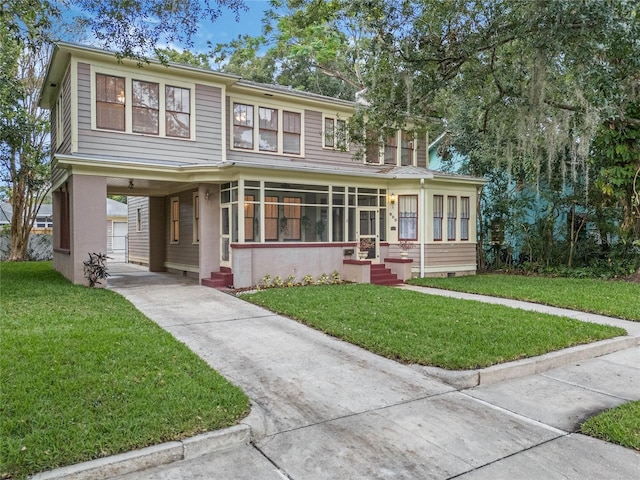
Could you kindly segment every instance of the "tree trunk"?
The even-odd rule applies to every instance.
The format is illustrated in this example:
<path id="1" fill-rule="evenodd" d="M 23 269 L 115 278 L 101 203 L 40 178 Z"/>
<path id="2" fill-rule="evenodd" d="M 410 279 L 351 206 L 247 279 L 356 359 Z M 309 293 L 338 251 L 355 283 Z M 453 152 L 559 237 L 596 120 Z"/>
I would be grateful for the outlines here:
<path id="1" fill-rule="evenodd" d="M 32 222 L 29 221 L 25 222 L 23 221 L 26 205 L 24 192 L 21 183 L 18 182 L 14 184 L 13 194 L 11 200 L 13 212 L 10 227 L 10 253 L 7 261 L 24 261 L 27 256 L 28 240 Z"/>

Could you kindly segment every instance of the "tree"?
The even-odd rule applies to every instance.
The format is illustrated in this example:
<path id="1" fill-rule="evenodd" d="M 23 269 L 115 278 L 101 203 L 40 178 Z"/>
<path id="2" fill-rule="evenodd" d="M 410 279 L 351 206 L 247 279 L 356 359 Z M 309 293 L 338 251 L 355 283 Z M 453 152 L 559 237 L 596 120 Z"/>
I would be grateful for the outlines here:
<path id="1" fill-rule="evenodd" d="M 75 0 L 71 3 L 81 11 L 76 20 L 81 28 L 90 33 L 94 40 L 103 46 L 115 51 L 118 58 L 133 58 L 144 64 L 149 55 L 163 59 L 159 52 L 164 44 L 176 44 L 186 47 L 193 46 L 193 37 L 202 19 L 214 21 L 220 17 L 223 8 L 229 9 L 238 17 L 241 11 L 247 11 L 243 0 L 103 0 Z"/>
<path id="2" fill-rule="evenodd" d="M 258 36 L 243 35 L 227 44 L 219 44 L 212 50 L 211 55 L 222 70 L 257 82 L 287 85 L 297 89 L 353 101 L 356 92 L 363 88 L 363 57 L 368 51 L 367 41 L 371 36 L 363 19 L 345 13 L 350 7 L 350 1 L 342 0 L 330 1 L 272 0 L 270 10 L 265 13 L 263 34 Z"/>
<path id="3" fill-rule="evenodd" d="M 14 36 L 6 23 L 1 23 L 0 28 L 1 47 L 0 54 L 2 69 L 0 84 L 1 129 L 0 134 L 0 173 L 2 181 L 8 185 L 7 193 L 10 199 L 13 211 L 10 227 L 11 239 L 9 261 L 20 261 L 25 259 L 30 235 L 38 210 L 49 190 L 50 182 L 48 138 L 49 128 L 48 113 L 38 108 L 37 99 L 48 56 L 48 50 L 44 48 L 38 50 L 26 49 Z"/>
<path id="4" fill-rule="evenodd" d="M 159 48 L 155 50 L 159 58 L 163 63 L 170 62 L 200 68 L 211 69 L 208 56 L 202 53 L 197 54 L 187 50 L 180 51 L 172 48 Z"/>

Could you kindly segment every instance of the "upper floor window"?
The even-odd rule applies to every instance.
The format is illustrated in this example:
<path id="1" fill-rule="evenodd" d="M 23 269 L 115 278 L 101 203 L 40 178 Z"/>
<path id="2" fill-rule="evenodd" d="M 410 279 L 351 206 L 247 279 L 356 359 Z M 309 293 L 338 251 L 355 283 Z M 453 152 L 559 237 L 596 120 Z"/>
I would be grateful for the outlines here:
<path id="1" fill-rule="evenodd" d="M 253 106 L 244 104 L 234 103 L 233 110 L 233 144 L 235 148 L 249 149 L 253 149 L 253 125 L 254 119 Z"/>
<path id="2" fill-rule="evenodd" d="M 296 112 L 283 111 L 283 153 L 300 154 L 301 150 L 301 114 Z"/>
<path id="3" fill-rule="evenodd" d="M 381 149 L 378 135 L 373 131 L 367 131 L 366 134 L 367 141 L 366 144 L 365 159 L 366 163 L 379 164 L 380 162 Z"/>
<path id="4" fill-rule="evenodd" d="M 302 155 L 302 114 L 298 112 L 282 110 L 268 106 L 259 106 L 237 102 L 233 102 L 232 126 L 233 134 L 232 148 L 272 153 Z"/>
<path id="5" fill-rule="evenodd" d="M 56 102 L 56 121 L 55 125 L 56 127 L 55 134 L 56 144 L 56 148 L 60 147 L 63 141 L 64 137 L 64 114 L 63 110 L 64 98 L 64 86 L 61 86 L 60 91 L 58 98 Z"/>
<path id="6" fill-rule="evenodd" d="M 348 150 L 347 137 L 347 124 L 345 120 L 328 117 L 324 117 L 324 147 L 342 150 Z"/>
<path id="7" fill-rule="evenodd" d="M 195 119 L 192 114 L 195 106 L 194 85 L 179 81 L 168 83 L 160 80 L 152 81 L 145 79 L 133 78 L 129 75 L 118 76 L 110 75 L 104 68 L 92 66 L 91 88 L 92 99 L 95 94 L 95 101 L 92 105 L 91 125 L 93 129 L 100 129 L 139 134 L 186 139 L 194 139 Z"/>
<path id="8" fill-rule="evenodd" d="M 414 151 L 414 138 L 406 132 L 402 131 L 401 134 L 401 143 L 400 162 L 401 166 L 406 166 L 413 165 Z"/>
<path id="9" fill-rule="evenodd" d="M 165 110 L 166 120 L 166 136 L 185 138 L 190 138 L 190 89 L 167 85 L 165 88 L 165 100 L 166 106 Z"/>
<path id="10" fill-rule="evenodd" d="M 278 110 L 270 108 L 259 107 L 259 150 L 264 151 L 276 152 L 278 148 Z"/>
<path id="11" fill-rule="evenodd" d="M 96 74 L 96 124 L 97 128 L 101 128 L 120 131 L 125 131 L 125 78 L 110 75 L 100 74 Z"/>
<path id="12" fill-rule="evenodd" d="M 159 135 L 159 84 L 145 81 L 132 80 L 132 131 L 138 133 L 143 133 Z"/>
<path id="13" fill-rule="evenodd" d="M 397 138 L 395 134 L 388 136 L 385 142 L 384 153 L 384 164 L 391 165 L 397 165 Z"/>

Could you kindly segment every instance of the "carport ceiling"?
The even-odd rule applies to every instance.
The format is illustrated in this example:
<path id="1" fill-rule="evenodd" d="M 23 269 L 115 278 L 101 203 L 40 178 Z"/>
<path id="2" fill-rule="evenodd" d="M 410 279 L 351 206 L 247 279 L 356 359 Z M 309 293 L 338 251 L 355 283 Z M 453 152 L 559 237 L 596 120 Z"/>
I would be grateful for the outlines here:
<path id="1" fill-rule="evenodd" d="M 129 178 L 119 177 L 107 177 L 107 194 L 112 195 L 147 196 L 161 196 L 184 190 L 195 186 L 194 184 L 183 182 L 173 182 L 158 180 L 141 179 L 133 177 Z"/>

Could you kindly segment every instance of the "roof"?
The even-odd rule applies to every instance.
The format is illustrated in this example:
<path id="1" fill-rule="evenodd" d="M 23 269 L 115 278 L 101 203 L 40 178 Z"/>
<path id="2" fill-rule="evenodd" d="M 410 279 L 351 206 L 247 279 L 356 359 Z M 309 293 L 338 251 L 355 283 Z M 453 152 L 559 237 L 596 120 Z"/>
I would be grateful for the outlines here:
<path id="1" fill-rule="evenodd" d="M 107 213 L 107 217 L 126 217 L 128 214 L 128 209 L 127 204 L 108 198 L 107 197 L 106 207 Z"/>
<path id="2" fill-rule="evenodd" d="M 9 224 L 13 216 L 13 209 L 11 204 L 2 202 L 0 205 L 0 224 Z M 38 218 L 52 218 L 52 204 L 42 204 L 39 209 L 37 215 Z"/>
<path id="3" fill-rule="evenodd" d="M 156 69 L 170 67 L 182 71 L 186 75 L 208 81 L 225 84 L 227 87 L 243 89 L 260 90 L 321 103 L 329 103 L 346 108 L 354 109 L 356 104 L 353 102 L 303 91 L 280 85 L 264 84 L 242 79 L 238 76 L 210 69 L 170 62 L 166 65 L 155 59 L 150 59 L 144 68 Z M 51 108 L 68 63 L 72 55 L 88 57 L 107 57 L 116 63 L 116 52 L 79 44 L 64 42 L 57 42 L 49 60 L 38 103 L 42 108 Z M 136 60 L 124 59 L 120 62 L 136 65 Z"/>

